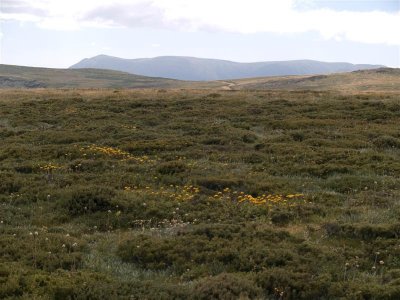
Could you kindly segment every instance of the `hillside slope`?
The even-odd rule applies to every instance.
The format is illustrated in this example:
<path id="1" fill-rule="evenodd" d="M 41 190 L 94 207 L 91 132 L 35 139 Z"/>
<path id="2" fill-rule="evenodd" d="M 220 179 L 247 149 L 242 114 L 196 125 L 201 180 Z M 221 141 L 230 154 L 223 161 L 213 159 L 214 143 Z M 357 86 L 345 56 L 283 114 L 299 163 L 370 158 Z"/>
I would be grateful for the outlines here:
<path id="1" fill-rule="evenodd" d="M 381 67 L 376 65 L 357 65 L 339 62 L 332 63 L 309 60 L 277 61 L 248 63 L 241 63 L 224 60 L 174 56 L 165 56 L 152 58 L 132 59 L 126 59 L 104 55 L 99 55 L 94 57 L 84 59 L 70 67 L 71 69 L 88 68 L 93 68 L 115 70 L 147 76 L 171 78 L 182 80 L 221 80 L 269 76 L 295 75 L 318 74 L 326 74 L 340 72 L 344 72 Z"/>
<path id="2" fill-rule="evenodd" d="M 125 73 L 117 71 L 94 69 L 78 69 L 80 70 L 42 68 L 7 65 L 0 65 L 0 87 L 19 88 L 110 88 L 157 88 L 180 87 L 186 84 L 173 79 L 157 78 L 153 78 Z"/>
<path id="3" fill-rule="evenodd" d="M 280 77 L 269 77 L 245 79 L 222 82 L 222 88 L 232 90 L 321 90 L 335 90 L 353 92 L 361 92 L 365 91 L 372 92 L 396 92 L 400 91 L 400 69 L 390 68 L 381 68 L 377 69 L 356 71 L 347 73 L 339 73 L 327 75 L 290 76 Z"/>
<path id="4" fill-rule="evenodd" d="M 329 90 L 356 92 L 400 92 L 400 69 L 383 68 L 325 75 L 309 75 L 262 77 L 234 80 L 208 81 L 186 81 L 140 76 L 117 71 L 94 69 L 55 69 L 0 65 L 0 88 L 133 88 L 196 89 L 239 90 L 314 90 L 318 91 Z"/>

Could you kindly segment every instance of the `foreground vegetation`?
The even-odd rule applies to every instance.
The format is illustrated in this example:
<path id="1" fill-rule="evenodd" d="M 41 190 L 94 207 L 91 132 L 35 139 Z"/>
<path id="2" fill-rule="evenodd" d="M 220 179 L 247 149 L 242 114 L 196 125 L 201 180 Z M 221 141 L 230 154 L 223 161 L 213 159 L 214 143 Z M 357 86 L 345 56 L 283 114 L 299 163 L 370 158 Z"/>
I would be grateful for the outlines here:
<path id="1" fill-rule="evenodd" d="M 341 94 L 330 92 L 270 92 L 127 90 L 2 90 L 0 97 L 0 299 L 237 299 L 400 299 L 400 179 L 400 135 L 398 129 L 400 121 L 400 94 Z"/>

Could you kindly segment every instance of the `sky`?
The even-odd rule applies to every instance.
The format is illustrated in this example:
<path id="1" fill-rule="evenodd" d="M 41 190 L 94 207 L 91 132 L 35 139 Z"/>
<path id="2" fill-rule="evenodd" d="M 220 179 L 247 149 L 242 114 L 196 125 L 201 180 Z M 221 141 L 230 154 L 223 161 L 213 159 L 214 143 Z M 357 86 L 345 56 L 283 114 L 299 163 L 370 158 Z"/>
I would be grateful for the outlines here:
<path id="1" fill-rule="evenodd" d="M 358 63 L 379 64 L 400 68 L 400 0 L 357 0 L 351 1 L 335 0 L 131 0 L 0 0 L 0 63 L 7 64 L 45 67 L 66 68 L 82 59 L 102 54 L 126 58 L 136 58 L 172 55 L 223 59 L 242 62 L 270 61 L 304 59 Z"/>

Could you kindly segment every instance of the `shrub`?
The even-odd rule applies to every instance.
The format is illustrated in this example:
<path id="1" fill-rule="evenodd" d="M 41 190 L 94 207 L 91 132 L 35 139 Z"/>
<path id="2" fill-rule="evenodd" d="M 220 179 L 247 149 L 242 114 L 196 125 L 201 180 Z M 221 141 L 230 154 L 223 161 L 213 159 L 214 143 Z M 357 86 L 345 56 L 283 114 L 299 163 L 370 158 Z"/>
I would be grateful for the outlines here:
<path id="1" fill-rule="evenodd" d="M 286 225 L 291 221 L 295 218 L 294 217 L 293 213 L 284 211 L 279 211 L 279 210 L 277 211 L 272 211 L 271 216 L 271 220 L 273 224 L 280 225 Z"/>
<path id="2" fill-rule="evenodd" d="M 295 132 L 291 133 L 291 136 L 294 141 L 296 141 L 300 142 L 304 140 L 305 138 L 305 134 L 302 132 L 300 131 Z"/>
<path id="3" fill-rule="evenodd" d="M 222 190 L 226 188 L 239 188 L 245 183 L 241 180 L 235 180 L 216 178 L 209 178 L 205 179 L 197 179 L 196 182 L 197 184 L 206 188 L 210 190 L 218 191 Z"/>
<path id="4" fill-rule="evenodd" d="M 233 299 L 254 299 L 261 298 L 262 293 L 262 289 L 257 286 L 253 281 L 249 280 L 246 276 L 239 274 L 223 273 L 213 277 L 205 278 L 199 281 L 194 285 L 192 295 L 193 299 L 205 299 L 203 300 L 213 299 L 217 300 L 218 299 L 224 300 Z"/>
<path id="5" fill-rule="evenodd" d="M 331 278 L 327 275 L 322 275 L 316 276 L 306 273 L 289 271 L 279 268 L 274 268 L 258 273 L 256 276 L 256 283 L 263 289 L 266 296 L 269 297 L 274 297 L 280 299 L 326 299 L 330 299 L 332 295 L 329 295 L 330 284 Z"/>
<path id="6" fill-rule="evenodd" d="M 139 267 L 154 270 L 171 270 L 178 274 L 203 266 L 202 272 L 196 272 L 197 276 L 209 274 L 218 274 L 222 272 L 242 271 L 247 272 L 273 266 L 283 266 L 295 259 L 296 255 L 289 250 L 280 249 L 277 244 L 281 242 L 291 240 L 290 236 L 283 232 L 260 231 L 250 226 L 241 227 L 230 225 L 207 225 L 192 231 L 183 231 L 173 238 L 140 235 L 120 245 L 118 252 L 123 261 L 132 263 Z"/>
<path id="7" fill-rule="evenodd" d="M 255 135 L 251 134 L 246 134 L 242 136 L 242 141 L 245 143 L 254 143 L 257 139 L 257 137 Z"/>
<path id="8" fill-rule="evenodd" d="M 90 186 L 88 187 L 80 187 L 75 189 L 67 194 L 67 198 L 63 204 L 71 216 L 76 216 L 81 215 L 87 213 L 92 213 L 102 211 L 106 211 L 113 208 L 112 200 L 116 193 L 111 189 L 104 187 Z"/>
<path id="9" fill-rule="evenodd" d="M 379 148 L 387 149 L 394 148 L 399 149 L 400 147 L 400 140 L 391 136 L 384 135 L 374 139 L 373 142 L 374 145 Z"/>
<path id="10" fill-rule="evenodd" d="M 0 194 L 6 194 L 15 193 L 19 191 L 22 185 L 20 180 L 18 180 L 16 176 L 12 173 L 0 173 Z"/>
<path id="11" fill-rule="evenodd" d="M 160 174 L 165 175 L 171 175 L 173 174 L 185 172 L 187 168 L 186 165 L 178 161 L 170 161 L 172 162 L 168 162 L 160 164 L 157 170 Z"/>

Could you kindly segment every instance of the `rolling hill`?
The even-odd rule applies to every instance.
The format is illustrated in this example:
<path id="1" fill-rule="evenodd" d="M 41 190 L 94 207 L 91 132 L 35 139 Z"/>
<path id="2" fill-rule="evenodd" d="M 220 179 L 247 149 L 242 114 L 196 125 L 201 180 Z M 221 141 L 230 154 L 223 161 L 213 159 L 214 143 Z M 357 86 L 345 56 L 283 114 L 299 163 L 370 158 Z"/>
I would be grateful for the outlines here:
<path id="1" fill-rule="evenodd" d="M 159 78 L 154 78 L 130 74 L 117 71 L 94 69 L 78 69 L 74 70 L 68 69 L 62 69 L 42 68 L 7 65 L 0 65 L 0 87 L 7 88 L 157 88 L 180 87 L 187 85 L 187 83 L 171 79 Z"/>
<path id="2" fill-rule="evenodd" d="M 396 68 L 380 68 L 378 69 L 362 70 L 345 73 L 338 73 L 327 75 L 286 76 L 276 77 L 268 77 L 245 79 L 226 81 L 224 83 L 223 89 L 232 90 L 339 90 L 343 92 L 400 92 L 400 69 Z"/>
<path id="3" fill-rule="evenodd" d="M 314 90 L 318 91 L 329 90 L 352 92 L 400 92 L 400 69 L 383 68 L 325 75 L 307 75 L 262 77 L 232 80 L 206 81 L 184 81 L 171 79 L 140 76 L 117 71 L 97 69 L 56 69 L 28 67 L 5 65 L 0 65 L 0 88 L 152 88 L 175 89 L 206 89 L 229 90 Z"/>
<path id="4" fill-rule="evenodd" d="M 376 65 L 366 65 L 362 64 L 356 65 L 348 63 L 336 62 L 332 63 L 309 60 L 277 61 L 246 63 L 241 63 L 224 60 L 189 57 L 173 56 L 165 56 L 152 58 L 130 59 L 126 59 L 104 55 L 99 55 L 94 57 L 84 59 L 70 67 L 71 69 L 90 68 L 114 70 L 146 76 L 171 78 L 182 80 L 192 80 L 201 81 L 222 80 L 270 76 L 298 75 L 321 74 L 326 74 L 376 68 L 383 67 Z"/>

